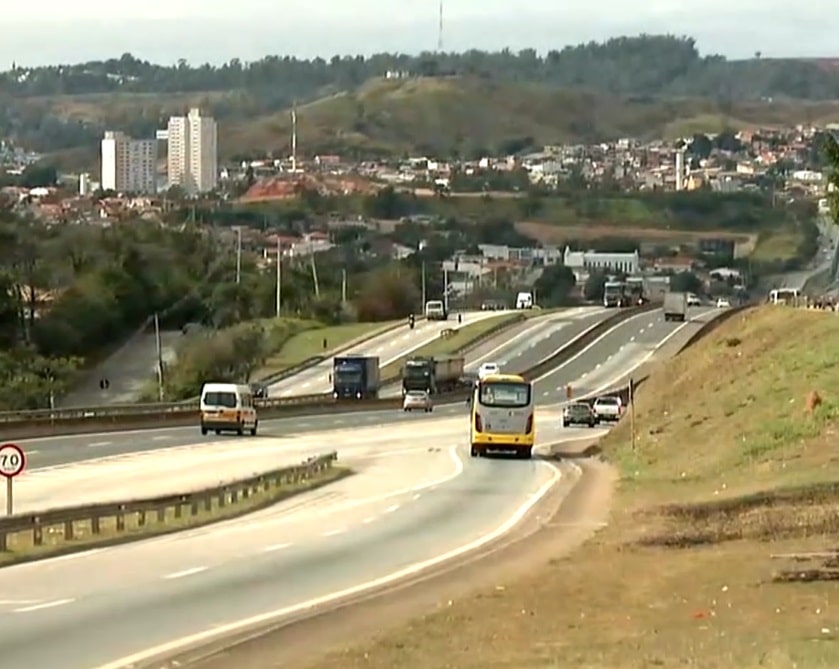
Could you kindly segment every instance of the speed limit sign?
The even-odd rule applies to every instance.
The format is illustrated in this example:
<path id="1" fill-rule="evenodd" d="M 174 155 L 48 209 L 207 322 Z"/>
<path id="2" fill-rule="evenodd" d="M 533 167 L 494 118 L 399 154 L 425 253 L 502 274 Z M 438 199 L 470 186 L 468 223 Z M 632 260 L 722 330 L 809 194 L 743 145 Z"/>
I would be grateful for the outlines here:
<path id="1" fill-rule="evenodd" d="M 11 443 L 0 445 L 0 476 L 11 479 L 19 475 L 24 471 L 26 462 L 24 452 L 19 445 Z"/>

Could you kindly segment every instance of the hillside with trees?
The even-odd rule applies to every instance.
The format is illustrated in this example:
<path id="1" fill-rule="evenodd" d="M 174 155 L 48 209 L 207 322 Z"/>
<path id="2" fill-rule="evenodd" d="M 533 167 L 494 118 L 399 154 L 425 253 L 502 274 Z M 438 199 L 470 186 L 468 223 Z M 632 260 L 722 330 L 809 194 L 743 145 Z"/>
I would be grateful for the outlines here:
<path id="1" fill-rule="evenodd" d="M 764 59 L 729 61 L 719 56 L 700 54 L 693 39 L 670 36 L 639 36 L 573 46 L 540 55 L 533 51 L 487 53 L 351 56 L 306 60 L 271 55 L 250 64 L 234 60 L 219 67 L 181 62 L 171 66 L 153 64 L 128 55 L 104 61 L 0 72 L 0 135 L 45 153 L 94 146 L 107 126 L 139 136 L 151 134 L 170 115 L 196 103 L 209 109 L 222 123 L 223 153 L 228 157 L 262 148 L 279 149 L 287 144 L 287 110 L 295 101 L 302 106 L 319 101 L 301 111 L 302 130 L 312 151 L 355 150 L 362 156 L 432 147 L 440 151 L 462 150 L 465 144 L 493 149 L 525 136 L 544 142 L 601 140 L 616 136 L 679 133 L 673 122 L 681 121 L 697 129 L 713 130 L 737 123 L 785 123 L 820 119 L 836 111 L 831 101 L 839 98 L 839 72 L 815 61 Z M 408 78 L 369 85 L 389 73 Z M 443 133 L 435 142 L 430 128 Z"/>

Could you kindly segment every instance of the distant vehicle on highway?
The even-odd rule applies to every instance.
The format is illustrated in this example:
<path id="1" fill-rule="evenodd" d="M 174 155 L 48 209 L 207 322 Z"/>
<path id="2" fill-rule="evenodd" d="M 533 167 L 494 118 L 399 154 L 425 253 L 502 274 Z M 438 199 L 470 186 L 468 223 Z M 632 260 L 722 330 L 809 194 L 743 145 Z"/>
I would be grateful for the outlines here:
<path id="1" fill-rule="evenodd" d="M 500 368 L 498 364 L 494 362 L 486 362 L 481 364 L 478 370 L 478 380 L 490 375 L 500 374 Z"/>
<path id="2" fill-rule="evenodd" d="M 425 315 L 427 320 L 431 320 L 444 321 L 448 320 L 448 313 L 442 300 L 432 300 L 425 303 Z"/>
<path id="3" fill-rule="evenodd" d="M 616 396 L 603 396 L 597 398 L 593 404 L 592 409 L 598 421 L 618 421 L 623 414 L 624 407 L 620 398 Z"/>
<path id="4" fill-rule="evenodd" d="M 625 282 L 621 281 L 607 281 L 604 286 L 603 306 L 607 308 L 614 307 L 622 307 L 627 306 L 629 302 L 629 298 L 627 294 L 627 286 Z"/>
<path id="5" fill-rule="evenodd" d="M 702 302 L 698 296 L 693 293 L 687 293 L 687 307 L 702 307 Z"/>
<path id="6" fill-rule="evenodd" d="M 663 311 L 665 321 L 685 321 L 687 313 L 688 301 L 686 293 L 682 292 L 667 292 L 664 297 Z"/>
<path id="7" fill-rule="evenodd" d="M 727 298 L 722 297 L 717 300 L 716 305 L 717 308 L 730 308 L 731 304 L 728 298 Z"/>
<path id="8" fill-rule="evenodd" d="M 800 296 L 800 291 L 795 288 L 781 288 L 777 289 L 774 289 L 770 292 L 768 300 L 772 305 L 789 304 L 794 304 Z"/>
<path id="9" fill-rule="evenodd" d="M 519 292 L 516 299 L 516 309 L 531 309 L 534 307 L 534 303 L 533 294 L 530 292 Z"/>
<path id="10" fill-rule="evenodd" d="M 481 305 L 481 311 L 495 311 L 502 310 L 506 309 L 506 305 L 498 301 L 484 301 Z"/>
<path id="11" fill-rule="evenodd" d="M 456 389 L 464 372 L 465 360 L 463 356 L 452 356 L 441 355 L 437 356 L 411 356 L 405 363 L 402 370 L 402 391 L 404 395 L 413 390 L 424 391 L 431 395 Z"/>
<path id="12" fill-rule="evenodd" d="M 417 410 L 421 410 L 425 412 L 433 412 L 433 402 L 428 392 L 423 390 L 410 390 L 405 395 L 403 403 L 403 411 L 407 412 Z"/>
<path id="13" fill-rule="evenodd" d="M 474 390 L 470 414 L 470 440 L 472 457 L 483 457 L 490 451 L 513 451 L 519 458 L 531 459 L 535 436 L 534 413 L 535 402 L 532 384 L 519 375 L 498 374 L 481 378 Z"/>
<path id="14" fill-rule="evenodd" d="M 223 431 L 234 431 L 241 436 L 247 429 L 253 437 L 257 434 L 258 426 L 258 417 L 251 388 L 247 385 L 241 385 L 226 383 L 208 383 L 203 385 L 199 405 L 201 434 L 205 435 L 212 429 L 219 435 Z"/>
<path id="15" fill-rule="evenodd" d="M 574 425 L 587 425 L 592 428 L 596 426 L 599 421 L 597 416 L 592 408 L 588 403 L 582 402 L 577 402 L 566 406 L 563 410 L 562 421 L 562 427 L 568 427 Z"/>
<path id="16" fill-rule="evenodd" d="M 377 399 L 380 385 L 380 362 L 378 356 L 370 356 L 354 354 L 334 358 L 332 379 L 333 385 L 333 396 L 336 400 L 349 399 Z"/>

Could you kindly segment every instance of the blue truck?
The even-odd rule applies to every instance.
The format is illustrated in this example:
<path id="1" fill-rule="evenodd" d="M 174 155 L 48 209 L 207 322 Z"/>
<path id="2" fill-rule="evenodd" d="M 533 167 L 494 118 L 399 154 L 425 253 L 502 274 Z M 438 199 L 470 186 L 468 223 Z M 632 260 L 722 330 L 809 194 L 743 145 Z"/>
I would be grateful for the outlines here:
<path id="1" fill-rule="evenodd" d="M 334 358 L 332 379 L 333 383 L 333 396 L 336 400 L 353 399 L 377 399 L 380 387 L 379 357 L 354 354 Z"/>

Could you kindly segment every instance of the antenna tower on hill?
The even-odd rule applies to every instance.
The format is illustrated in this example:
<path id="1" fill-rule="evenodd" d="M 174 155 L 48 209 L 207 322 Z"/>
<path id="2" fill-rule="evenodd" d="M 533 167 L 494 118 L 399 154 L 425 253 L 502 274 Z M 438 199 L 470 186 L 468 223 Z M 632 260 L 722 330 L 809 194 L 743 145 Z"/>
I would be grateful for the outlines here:
<path id="1" fill-rule="evenodd" d="M 292 154 L 291 156 L 292 172 L 297 172 L 297 105 L 296 100 L 293 104 L 291 113 L 292 131 Z"/>
<path id="2" fill-rule="evenodd" d="M 439 16 L 438 35 L 437 52 L 442 54 L 443 48 L 443 0 L 440 0 L 439 7 Z"/>

